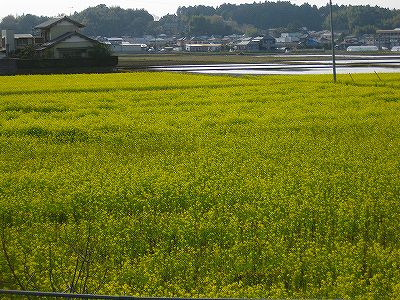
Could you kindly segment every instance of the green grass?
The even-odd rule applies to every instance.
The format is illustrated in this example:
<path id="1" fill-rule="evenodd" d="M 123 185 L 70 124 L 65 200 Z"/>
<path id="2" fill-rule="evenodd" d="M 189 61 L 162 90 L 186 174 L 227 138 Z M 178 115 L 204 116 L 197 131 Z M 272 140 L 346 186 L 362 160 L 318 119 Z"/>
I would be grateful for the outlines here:
<path id="1" fill-rule="evenodd" d="M 381 74 L 382 82 L 374 75 L 353 75 L 353 80 L 341 74 L 338 85 L 332 85 L 330 76 L 292 76 L 240 77 L 191 75 L 160 73 L 127 73 L 99 75 L 65 75 L 0 77 L 0 223 L 1 227 L 0 288 L 88 292 L 142 296 L 375 299 L 394 298 L 400 293 L 400 155 L 400 74 Z"/>

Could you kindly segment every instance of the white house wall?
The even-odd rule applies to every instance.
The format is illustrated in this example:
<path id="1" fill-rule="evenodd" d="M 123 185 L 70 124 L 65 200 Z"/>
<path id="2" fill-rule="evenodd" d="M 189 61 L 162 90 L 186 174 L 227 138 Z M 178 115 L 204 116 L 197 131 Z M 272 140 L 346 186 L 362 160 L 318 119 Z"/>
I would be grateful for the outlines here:
<path id="1" fill-rule="evenodd" d="M 4 38 L 4 49 L 8 49 L 9 52 L 14 52 L 16 48 L 15 45 L 15 40 L 14 35 L 15 35 L 13 30 L 2 30 L 2 38 Z M 8 44 L 8 48 L 7 46 Z"/>
<path id="2" fill-rule="evenodd" d="M 87 41 L 83 41 L 85 42 L 61 42 L 56 45 L 55 48 L 90 48 L 94 46 L 95 45 L 93 42 Z"/>
<path id="3" fill-rule="evenodd" d="M 57 44 L 54 48 L 54 54 L 55 58 L 61 58 L 61 53 L 60 55 L 59 49 L 87 49 L 85 50 L 92 48 L 95 44 L 95 43 L 85 39 L 83 39 L 77 36 L 74 36 L 64 41 Z"/>
<path id="4" fill-rule="evenodd" d="M 50 40 L 56 39 L 58 37 L 68 32 L 72 32 L 79 31 L 80 28 L 74 24 L 66 21 L 63 21 L 54 26 L 50 29 L 50 37 L 49 35 Z"/>
<path id="5" fill-rule="evenodd" d="M 111 51 L 114 53 L 136 53 L 145 52 L 147 48 L 147 46 L 146 45 L 138 44 L 120 44 L 116 45 L 111 45 Z"/>
<path id="6" fill-rule="evenodd" d="M 64 40 L 62 43 L 88 43 L 93 44 L 92 42 L 88 41 L 88 40 L 76 35 L 70 37 L 69 38 Z"/>

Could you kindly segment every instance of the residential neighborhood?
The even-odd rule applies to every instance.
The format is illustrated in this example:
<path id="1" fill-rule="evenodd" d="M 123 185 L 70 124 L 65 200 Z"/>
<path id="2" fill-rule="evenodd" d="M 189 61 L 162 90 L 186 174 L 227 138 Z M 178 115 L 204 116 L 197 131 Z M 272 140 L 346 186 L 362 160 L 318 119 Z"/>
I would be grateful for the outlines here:
<path id="1" fill-rule="evenodd" d="M 236 52 L 241 53 L 274 52 L 285 52 L 304 49 L 319 50 L 329 49 L 331 42 L 331 32 L 326 30 L 322 31 L 310 31 L 305 28 L 295 32 L 278 32 L 272 28 L 264 35 L 251 36 L 234 34 L 225 36 L 212 35 L 190 36 L 169 36 L 163 33 L 157 36 L 147 35 L 137 37 L 133 36 L 104 37 L 100 36 L 90 37 L 79 32 L 85 26 L 69 17 L 65 16 L 58 18 L 51 19 L 34 27 L 32 33 L 16 34 L 11 30 L 1 30 L 1 51 L 3 55 L 17 53 L 27 47 L 33 48 L 37 57 L 49 58 L 88 57 L 89 50 L 99 44 L 108 46 L 113 54 L 159 53 L 182 52 Z M 348 35 L 344 32 L 335 32 L 336 48 L 340 50 L 355 51 L 399 51 L 400 41 L 400 27 L 392 30 L 377 30 L 375 34 L 365 34 L 360 36 Z"/>
<path id="2" fill-rule="evenodd" d="M 236 34 L 225 36 L 210 35 L 184 37 L 168 36 L 164 34 L 157 36 L 148 35 L 140 37 L 123 36 L 121 37 L 92 37 L 95 39 L 111 46 L 112 51 L 117 54 L 129 53 L 176 52 L 249 52 L 276 52 L 305 49 L 316 50 L 330 49 L 331 39 L 331 32 L 326 30 L 322 31 L 308 31 L 305 27 L 302 31 L 294 32 L 284 32 L 279 35 L 272 29 L 269 34 L 255 36 L 239 35 Z M 348 35 L 343 32 L 335 32 L 335 38 L 336 48 L 340 50 L 354 51 L 355 45 L 359 51 L 396 51 L 400 45 L 400 27 L 392 30 L 379 30 L 374 34 L 365 34 L 360 36 Z"/>

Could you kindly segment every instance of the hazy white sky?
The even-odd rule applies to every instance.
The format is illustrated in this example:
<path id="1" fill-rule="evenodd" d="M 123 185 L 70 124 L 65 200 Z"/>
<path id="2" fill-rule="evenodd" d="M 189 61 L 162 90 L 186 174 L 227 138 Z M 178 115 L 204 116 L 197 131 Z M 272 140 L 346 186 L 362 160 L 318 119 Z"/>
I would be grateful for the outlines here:
<path id="1" fill-rule="evenodd" d="M 108 6 L 119 6 L 123 8 L 143 8 L 152 14 L 158 16 L 162 16 L 168 13 L 175 13 L 179 6 L 200 5 L 204 5 L 217 6 L 226 3 L 238 4 L 243 3 L 252 3 L 256 0 L 107 0 L 69 0 L 65 1 L 43 0 L 28 1 L 24 0 L 9 0 L 2 3 L 0 7 L 0 19 L 9 14 L 14 15 L 30 14 L 50 16 L 55 16 L 59 14 L 69 14 L 75 11 L 80 11 L 90 6 L 95 6 L 99 4 L 105 4 Z M 395 8 L 400 9 L 400 0 L 333 0 L 332 3 L 340 5 L 346 5 L 350 4 L 355 5 L 369 5 L 373 6 L 377 5 L 382 7 Z M 312 5 L 323 6 L 329 2 L 329 0 L 291 0 L 291 2 L 299 5 L 307 2 Z M 258 0 L 255 2 L 261 2 Z"/>

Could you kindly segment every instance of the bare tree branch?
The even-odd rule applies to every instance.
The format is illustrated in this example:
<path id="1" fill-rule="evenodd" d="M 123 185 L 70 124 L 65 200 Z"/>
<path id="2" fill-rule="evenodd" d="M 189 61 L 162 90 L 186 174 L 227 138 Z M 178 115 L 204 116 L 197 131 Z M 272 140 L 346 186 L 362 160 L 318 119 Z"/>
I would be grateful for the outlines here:
<path id="1" fill-rule="evenodd" d="M 2 218 L 2 222 L 1 239 L 2 251 L 6 260 L 7 264 L 8 267 L 11 272 L 14 279 L 22 290 L 26 290 L 25 286 L 24 285 L 17 275 L 8 253 L 6 244 L 5 231 L 6 227 L 5 222 L 5 217 L 3 213 Z M 30 297 L 27 298 L 30 299 Z"/>

